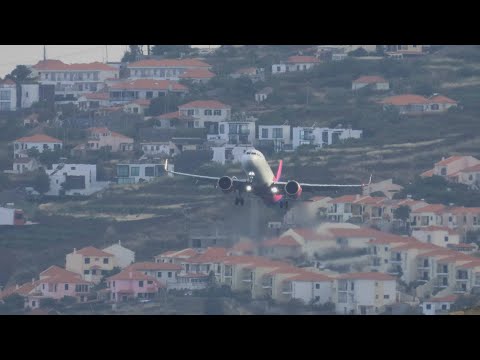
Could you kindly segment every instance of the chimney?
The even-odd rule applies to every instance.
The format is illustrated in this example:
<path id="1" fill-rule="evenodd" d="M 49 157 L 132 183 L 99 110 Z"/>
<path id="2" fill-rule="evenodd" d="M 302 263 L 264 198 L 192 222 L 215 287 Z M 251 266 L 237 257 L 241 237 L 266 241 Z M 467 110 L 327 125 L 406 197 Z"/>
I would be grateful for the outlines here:
<path id="1" fill-rule="evenodd" d="M 444 158 L 446 157 L 442 156 L 442 161 L 446 159 Z"/>
<path id="2" fill-rule="evenodd" d="M 118 244 L 121 245 L 121 240 L 120 241 L 119 239 Z"/>
<path id="3" fill-rule="evenodd" d="M 19 289 L 19 285 L 17 283 L 16 285 L 16 290 L 18 290 Z"/>
<path id="4" fill-rule="evenodd" d="M 133 276 L 132 272 L 130 270 L 129 274 L 129 278 L 132 278 Z"/>
<path id="5" fill-rule="evenodd" d="M 73 251 L 74 254 L 76 254 L 76 248 L 74 248 Z"/>

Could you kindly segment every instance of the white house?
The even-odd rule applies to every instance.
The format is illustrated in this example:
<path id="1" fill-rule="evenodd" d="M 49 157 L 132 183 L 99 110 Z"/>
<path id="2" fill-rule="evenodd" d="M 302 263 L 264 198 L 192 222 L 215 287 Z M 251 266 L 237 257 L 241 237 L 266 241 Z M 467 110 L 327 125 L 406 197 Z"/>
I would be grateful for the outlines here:
<path id="1" fill-rule="evenodd" d="M 357 139 L 361 138 L 363 131 L 361 130 L 353 130 L 349 128 L 325 128 L 303 127 L 294 127 L 292 131 L 292 143 L 294 151 L 298 146 L 305 145 L 313 145 L 321 147 L 334 144 L 347 139 Z"/>
<path id="2" fill-rule="evenodd" d="M 44 60 L 31 67 L 35 75 L 38 75 L 39 83 L 43 85 L 55 85 L 55 91 L 56 101 L 76 101 L 80 95 L 101 90 L 105 85 L 105 80 L 111 78 L 115 79 L 119 77 L 119 68 L 98 62 L 78 64 L 66 64 L 59 60 Z"/>
<path id="3" fill-rule="evenodd" d="M 258 129 L 259 133 L 259 144 L 266 146 L 272 146 L 275 151 L 282 151 L 286 148 L 289 148 L 292 143 L 291 136 L 291 129 L 290 125 L 259 125 Z"/>
<path id="4" fill-rule="evenodd" d="M 286 282 L 291 282 L 292 298 L 301 300 L 306 304 L 312 303 L 317 304 L 322 304 L 333 301 L 332 291 L 333 279 L 323 274 L 310 272 L 305 272 L 283 281 Z"/>
<path id="5" fill-rule="evenodd" d="M 198 77 L 198 75 L 193 74 L 193 70 L 207 72 L 212 66 L 203 61 L 196 59 L 164 59 L 160 60 L 154 59 L 147 59 L 130 63 L 128 66 L 129 74 L 129 79 L 145 79 L 168 80 L 179 81 L 182 77 L 189 76 Z"/>
<path id="6" fill-rule="evenodd" d="M 389 90 L 389 82 L 382 77 L 380 76 L 362 76 L 352 82 L 352 90 L 356 90 L 369 86 L 373 89 L 376 90 Z"/>
<path id="7" fill-rule="evenodd" d="M 143 116 L 145 114 L 145 110 L 149 109 L 150 103 L 150 99 L 138 99 L 124 105 L 123 107 L 123 111 L 127 113 L 141 115 Z"/>
<path id="8" fill-rule="evenodd" d="M 112 131 L 105 127 L 97 127 L 88 129 L 89 134 L 87 146 L 89 150 L 99 150 L 103 148 L 107 149 L 113 152 L 125 151 L 129 151 L 133 150 L 133 146 L 134 142 L 133 138 L 131 138 L 122 134 Z"/>
<path id="9" fill-rule="evenodd" d="M 266 87 L 256 93 L 255 94 L 255 101 L 259 103 L 265 101 L 268 97 L 273 91 L 273 88 L 269 87 Z"/>
<path id="10" fill-rule="evenodd" d="M 386 305 L 395 303 L 397 298 L 396 281 L 394 277 L 387 274 L 376 272 L 368 272 L 366 273 L 351 273 L 338 276 L 335 286 L 335 302 L 337 314 L 353 314 L 366 315 L 377 314 L 383 311 Z"/>
<path id="11" fill-rule="evenodd" d="M 9 79 L 5 79 L 7 80 L 0 81 L 0 112 L 5 111 L 15 111 L 17 108 L 16 83 Z"/>
<path id="12" fill-rule="evenodd" d="M 53 164 L 52 170 L 47 170 L 47 174 L 50 179 L 50 190 L 45 194 L 48 195 L 57 196 L 62 194 L 70 196 L 73 195 L 81 195 L 88 196 L 107 187 L 109 183 L 107 182 L 98 182 L 96 176 L 96 165 L 88 164 Z"/>
<path id="13" fill-rule="evenodd" d="M 23 110 L 25 108 L 29 108 L 35 103 L 39 101 L 39 89 L 40 87 L 38 83 L 34 83 L 30 84 L 20 84 L 21 92 L 20 106 Z"/>
<path id="14" fill-rule="evenodd" d="M 119 184 L 131 184 L 152 181 L 156 178 L 165 175 L 164 167 L 160 164 L 151 163 L 147 164 L 148 163 L 129 164 L 121 163 L 116 166 L 117 182 Z"/>
<path id="15" fill-rule="evenodd" d="M 256 132 L 255 121 L 248 119 L 247 120 L 229 121 L 220 122 L 218 128 L 218 134 L 207 134 L 207 140 L 212 141 L 218 144 L 243 145 L 251 145 L 255 143 Z"/>
<path id="16" fill-rule="evenodd" d="M 118 243 L 109 246 L 103 249 L 103 251 L 114 255 L 113 262 L 113 267 L 119 267 L 123 269 L 135 262 L 135 252 L 121 245 L 121 241 L 119 239 Z"/>
<path id="17" fill-rule="evenodd" d="M 169 141 L 160 142 L 152 141 L 147 141 L 140 143 L 140 147 L 144 154 L 150 156 L 160 155 L 169 156 L 174 154 L 175 152 L 175 148 L 171 142 Z"/>
<path id="18" fill-rule="evenodd" d="M 31 171 L 37 170 L 40 166 L 40 165 L 36 159 L 28 157 L 18 157 L 20 158 L 15 158 L 13 161 L 13 173 L 20 174 Z"/>
<path id="19" fill-rule="evenodd" d="M 182 270 L 182 266 L 177 264 L 168 263 L 146 262 L 141 262 L 135 263 L 127 267 L 127 271 L 139 271 L 145 275 L 153 277 L 168 288 L 175 287 L 178 283 L 178 278 Z"/>
<path id="20" fill-rule="evenodd" d="M 229 121 L 231 116 L 231 107 L 215 100 L 197 100 L 178 106 L 180 117 L 188 118 L 192 118 L 194 122 L 194 128 L 207 128 L 209 134 L 214 134 L 218 133 L 218 124 L 223 121 Z"/>
<path id="21" fill-rule="evenodd" d="M 418 240 L 425 243 L 431 243 L 438 246 L 447 247 L 452 244 L 457 246 L 460 242 L 460 233 L 448 227 L 444 226 L 430 226 L 412 230 L 412 236 Z"/>
<path id="22" fill-rule="evenodd" d="M 454 302 L 456 301 L 457 297 L 456 295 L 447 295 L 449 296 L 438 297 L 434 297 L 430 299 L 426 300 L 421 304 L 422 312 L 424 315 L 428 315 L 445 314 L 449 311 Z"/>
<path id="23" fill-rule="evenodd" d="M 305 71 L 310 69 L 314 66 L 320 63 L 319 59 L 313 56 L 291 56 L 285 61 L 279 64 L 272 64 L 272 74 L 276 74 L 281 73 L 297 71 Z"/>
<path id="24" fill-rule="evenodd" d="M 131 102 L 140 99 L 150 99 L 161 96 L 166 96 L 168 93 L 182 95 L 186 94 L 189 91 L 187 87 L 174 81 L 168 80 L 140 79 L 128 81 L 118 82 L 112 85 L 109 89 L 110 104 L 122 104 Z"/>
<path id="25" fill-rule="evenodd" d="M 110 103 L 109 100 L 109 93 L 105 92 L 97 92 L 95 93 L 87 93 L 80 96 L 77 101 L 79 109 L 83 110 L 96 109 L 103 107 L 108 107 Z"/>
<path id="26" fill-rule="evenodd" d="M 28 149 L 36 148 L 40 153 L 47 149 L 53 151 L 62 149 L 63 143 L 61 140 L 42 134 L 38 134 L 34 135 L 20 138 L 14 141 L 14 158 L 22 157 L 26 157 Z"/>
<path id="27" fill-rule="evenodd" d="M 254 148 L 249 145 L 238 145 L 238 146 L 230 144 L 226 144 L 226 145 L 218 147 L 212 147 L 213 152 L 213 156 L 212 161 L 219 163 L 223 165 L 227 163 L 236 163 L 240 162 L 243 154 L 248 150 L 253 150 Z"/>

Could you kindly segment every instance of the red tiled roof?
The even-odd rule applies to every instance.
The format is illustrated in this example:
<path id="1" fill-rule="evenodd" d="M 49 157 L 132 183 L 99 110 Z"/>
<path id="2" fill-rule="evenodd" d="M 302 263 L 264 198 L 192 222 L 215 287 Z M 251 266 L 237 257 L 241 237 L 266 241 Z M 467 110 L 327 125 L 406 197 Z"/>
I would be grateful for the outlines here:
<path id="1" fill-rule="evenodd" d="M 381 103 L 394 105 L 398 106 L 402 106 L 412 104 L 428 104 L 429 100 L 426 98 L 422 96 L 411 94 L 406 94 L 404 95 L 400 95 L 388 97 L 382 100 Z"/>
<path id="2" fill-rule="evenodd" d="M 149 59 L 147 60 L 142 60 L 128 64 L 128 68 L 143 68 L 166 67 L 182 67 L 180 68 L 187 67 L 212 67 L 207 63 L 197 59 L 165 59 L 161 60 Z"/>
<path id="3" fill-rule="evenodd" d="M 39 274 L 40 277 L 52 277 L 66 274 L 69 275 L 76 276 L 80 278 L 82 277 L 78 274 L 74 273 L 65 269 L 55 265 L 53 265 L 48 268 Z"/>
<path id="4" fill-rule="evenodd" d="M 212 78 L 216 75 L 215 74 L 206 68 L 200 68 L 196 69 L 189 69 L 179 76 L 179 78 L 204 79 L 208 79 Z"/>
<path id="5" fill-rule="evenodd" d="M 217 109 L 231 109 L 231 107 L 220 102 L 215 100 L 196 100 L 198 101 L 193 101 L 179 106 L 179 109 L 188 108 L 198 108 Z"/>
<path id="6" fill-rule="evenodd" d="M 258 70 L 254 67 L 250 67 L 246 68 L 241 68 L 235 71 L 234 73 L 237 74 L 254 75 L 256 74 L 256 70 Z"/>
<path id="7" fill-rule="evenodd" d="M 448 302 L 452 303 L 455 302 L 458 297 L 457 295 L 446 295 L 448 296 L 439 297 L 435 297 L 425 301 L 426 302 Z"/>
<path id="8" fill-rule="evenodd" d="M 461 170 L 459 171 L 463 173 L 472 172 L 480 172 L 480 164 L 478 164 Z"/>
<path id="9" fill-rule="evenodd" d="M 415 241 L 410 241 L 405 244 L 403 244 L 399 246 L 392 247 L 392 251 L 400 251 L 413 249 L 424 250 L 429 250 L 433 251 L 434 250 L 438 250 L 440 247 L 436 245 L 429 243 L 423 243 L 417 240 L 412 238 Z"/>
<path id="10" fill-rule="evenodd" d="M 217 248 L 209 247 L 204 253 L 200 254 L 197 255 L 188 259 L 188 262 L 195 263 L 206 263 L 217 262 L 227 257 L 227 252 L 228 252 L 226 248 Z"/>
<path id="11" fill-rule="evenodd" d="M 45 278 L 38 281 L 40 283 L 53 283 L 60 284 L 58 283 L 66 284 L 64 283 L 75 284 L 91 284 L 91 282 L 84 280 L 76 274 L 69 272 L 65 272 L 67 273 L 63 273 L 52 276 L 49 276 Z"/>
<path id="12" fill-rule="evenodd" d="M 98 92 L 96 93 L 88 93 L 81 96 L 84 96 L 86 99 L 91 100 L 109 100 L 109 94 L 105 92 Z"/>
<path id="13" fill-rule="evenodd" d="M 16 85 L 16 84 L 13 80 L 9 79 L 4 79 L 6 80 L 0 80 L 0 85 Z"/>
<path id="14" fill-rule="evenodd" d="M 464 156 L 453 156 L 449 157 L 434 164 L 437 165 L 441 165 L 439 166 L 447 165 L 453 162 L 460 160 L 464 158 Z"/>
<path id="15" fill-rule="evenodd" d="M 273 238 L 262 242 L 262 246 L 265 247 L 285 246 L 288 247 L 296 247 L 300 246 L 299 242 L 296 240 L 291 236 L 281 236 L 283 237 Z"/>
<path id="16" fill-rule="evenodd" d="M 177 118 L 181 116 L 179 112 L 177 111 L 173 112 L 167 113 L 166 114 L 162 114 L 157 117 L 160 119 L 173 119 Z"/>
<path id="17" fill-rule="evenodd" d="M 147 280 L 154 281 L 158 285 L 158 281 L 153 277 L 146 275 L 141 272 L 124 269 L 123 271 L 119 273 L 108 278 L 107 279 L 111 281 L 120 280 Z"/>
<path id="18" fill-rule="evenodd" d="M 476 260 L 457 266 L 460 268 L 466 269 L 476 267 L 480 267 L 480 260 Z"/>
<path id="19" fill-rule="evenodd" d="M 288 64 L 289 63 L 318 63 L 320 62 L 316 57 L 312 56 L 292 56 L 287 59 Z"/>
<path id="20" fill-rule="evenodd" d="M 362 237 L 360 238 L 367 237 L 383 237 L 384 235 L 388 237 L 389 234 L 374 229 L 366 228 L 334 228 L 327 230 L 331 233 L 336 237 Z"/>
<path id="21" fill-rule="evenodd" d="M 454 215 L 471 214 L 480 214 L 480 207 L 455 207 L 450 209 L 450 213 Z"/>
<path id="22" fill-rule="evenodd" d="M 70 70 L 75 71 L 120 71 L 116 68 L 103 63 L 98 62 L 75 64 L 66 64 L 59 60 L 42 60 L 32 67 L 42 71 L 48 70 L 55 71 L 57 70 L 66 71 Z"/>
<path id="23" fill-rule="evenodd" d="M 308 240 L 315 240 L 320 239 L 320 237 L 318 233 L 311 229 L 305 229 L 297 228 L 299 229 L 294 229 L 292 230 L 303 238 L 303 239 Z"/>
<path id="24" fill-rule="evenodd" d="M 187 91 L 188 89 L 187 87 L 174 81 L 168 80 L 141 79 L 140 79 L 130 81 L 117 83 L 112 85 L 110 89 L 123 90 L 135 90 L 139 89 L 146 90 L 162 90 L 181 91 Z"/>
<path id="25" fill-rule="evenodd" d="M 255 249 L 255 245 L 253 241 L 239 241 L 241 242 L 237 242 L 232 248 L 233 251 L 242 251 L 240 252 L 252 251 Z"/>
<path id="26" fill-rule="evenodd" d="M 376 272 L 362 272 L 358 273 L 350 273 L 342 275 L 338 277 L 339 279 L 358 280 L 376 280 L 380 281 L 385 280 L 395 280 L 395 277 L 392 276 L 384 273 Z"/>
<path id="27" fill-rule="evenodd" d="M 167 263 L 159 262 L 161 263 L 149 262 L 138 262 L 140 263 L 135 263 L 130 265 L 126 268 L 123 270 L 134 271 L 146 271 L 150 270 L 154 271 L 159 270 L 182 270 L 182 266 L 177 264 Z"/>
<path id="28" fill-rule="evenodd" d="M 420 174 L 421 177 L 429 177 L 433 176 L 434 172 L 434 170 L 432 169 L 427 171 L 426 171 Z"/>
<path id="29" fill-rule="evenodd" d="M 329 277 L 323 274 L 305 271 L 300 274 L 288 279 L 288 281 L 300 281 L 311 282 L 309 281 L 316 282 L 330 281 L 333 280 Z"/>
<path id="30" fill-rule="evenodd" d="M 355 195 L 345 195 L 333 199 L 328 202 L 333 204 L 337 203 L 352 203 L 356 201 L 357 200 L 357 196 Z"/>
<path id="31" fill-rule="evenodd" d="M 439 103 L 444 103 L 457 104 L 457 101 L 451 99 L 442 95 L 436 95 L 438 96 L 434 96 L 429 99 L 431 103 L 432 102 Z"/>
<path id="32" fill-rule="evenodd" d="M 431 204 L 426 206 L 411 211 L 413 212 L 411 213 L 420 213 L 427 212 L 438 213 L 445 209 L 446 207 L 445 205 L 441 204 Z"/>
<path id="33" fill-rule="evenodd" d="M 36 143 L 62 143 L 62 141 L 44 134 L 38 134 L 34 135 L 20 138 L 14 141 L 18 142 L 22 142 L 27 143 L 27 142 Z"/>
<path id="34" fill-rule="evenodd" d="M 115 256 L 111 254 L 104 251 L 91 246 L 87 246 L 89 247 L 86 247 L 76 251 L 76 253 L 85 256 L 90 256 L 107 257 L 111 257 Z"/>
<path id="35" fill-rule="evenodd" d="M 365 83 L 369 84 L 380 83 L 385 83 L 387 82 L 383 77 L 379 76 L 362 76 L 352 82 L 357 83 Z"/>
<path id="36" fill-rule="evenodd" d="M 383 197 L 377 197 L 365 196 L 354 202 L 355 204 L 374 205 L 379 204 L 388 199 L 389 198 Z"/>

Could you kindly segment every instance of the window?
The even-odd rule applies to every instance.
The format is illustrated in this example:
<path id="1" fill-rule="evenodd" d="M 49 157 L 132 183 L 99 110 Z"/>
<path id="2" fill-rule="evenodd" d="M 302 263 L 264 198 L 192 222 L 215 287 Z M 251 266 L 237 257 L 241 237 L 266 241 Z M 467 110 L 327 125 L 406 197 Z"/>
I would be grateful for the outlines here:
<path id="1" fill-rule="evenodd" d="M 90 273 L 90 271 L 88 270 L 84 270 L 84 275 L 89 275 Z"/>
<path id="2" fill-rule="evenodd" d="M 388 251 L 388 247 L 385 247 L 384 250 L 387 251 Z"/>
<path id="3" fill-rule="evenodd" d="M 174 127 L 175 125 L 175 124 L 174 120 L 170 120 L 170 127 Z"/>
<path id="4" fill-rule="evenodd" d="M 109 262 L 109 258 L 104 258 L 103 260 L 103 264 L 108 264 Z"/>
<path id="5" fill-rule="evenodd" d="M 195 125 L 194 125 L 196 128 L 200 127 L 199 122 L 200 121 L 195 121 Z"/>
<path id="6" fill-rule="evenodd" d="M 389 299 L 390 298 L 389 295 L 384 295 L 384 299 Z"/>
<path id="7" fill-rule="evenodd" d="M 144 281 L 139 281 L 139 287 L 143 287 L 144 285 Z"/>
<path id="8" fill-rule="evenodd" d="M 117 165 L 117 176 L 120 177 L 128 177 L 129 175 L 129 165 Z"/>
<path id="9" fill-rule="evenodd" d="M 451 222 L 452 222 L 452 216 L 449 216 L 448 221 Z"/>
<path id="10" fill-rule="evenodd" d="M 152 99 L 153 97 L 153 92 L 151 91 L 147 91 L 146 94 L 146 98 L 148 99 Z"/>
<path id="11" fill-rule="evenodd" d="M 71 170 L 76 170 L 76 167 L 71 167 Z"/>
<path id="12" fill-rule="evenodd" d="M 90 264 L 90 257 L 89 259 L 88 257 L 84 259 L 84 263 L 86 264 Z"/>
<path id="13" fill-rule="evenodd" d="M 48 149 L 48 144 L 43 144 L 43 150 L 44 150 Z"/>
<path id="14" fill-rule="evenodd" d="M 220 134 L 224 134 L 225 132 L 225 125 L 223 124 L 222 123 L 219 127 L 219 132 Z"/>
<path id="15" fill-rule="evenodd" d="M 473 175 L 470 174 L 468 177 L 468 178 L 470 181 L 473 180 Z"/>
<path id="16" fill-rule="evenodd" d="M 445 236 L 444 239 L 445 242 L 448 242 L 449 239 L 448 236 Z"/>
<path id="17" fill-rule="evenodd" d="M 378 282 L 375 282 L 375 286 L 377 287 L 378 286 Z"/>
<path id="18" fill-rule="evenodd" d="M 221 110 L 214 110 L 214 116 L 221 116 Z"/>
<path id="19" fill-rule="evenodd" d="M 187 109 L 187 116 L 193 116 L 194 114 L 194 110 L 193 109 L 189 109 L 188 111 Z"/>
<path id="20" fill-rule="evenodd" d="M 427 310 L 431 310 L 431 304 L 426 304 L 426 308 Z"/>
<path id="21" fill-rule="evenodd" d="M 446 304 L 442 304 L 441 308 L 443 309 L 441 310 L 447 310 L 447 305 Z"/>
<path id="22" fill-rule="evenodd" d="M 69 290 L 69 284 L 64 284 L 64 288 L 66 292 L 67 291 Z"/>
<path id="23" fill-rule="evenodd" d="M 92 269 L 94 270 L 91 270 L 92 275 L 96 275 L 97 273 L 96 269 Z"/>
<path id="24" fill-rule="evenodd" d="M 277 66 L 277 72 L 280 72 L 281 71 L 281 67 L 279 66 Z"/>
<path id="25" fill-rule="evenodd" d="M 148 282 L 147 280 L 147 284 L 151 285 L 152 283 L 153 285 L 153 281 L 149 280 Z"/>
<path id="26" fill-rule="evenodd" d="M 447 176 L 447 170 L 445 167 L 441 169 L 441 175 L 445 176 L 446 174 Z"/>
<path id="27" fill-rule="evenodd" d="M 315 284 L 315 288 L 318 289 L 320 289 L 320 284 L 316 283 L 318 284 Z"/>
<path id="28" fill-rule="evenodd" d="M 154 167 L 148 166 L 150 167 L 145 167 L 145 176 L 149 176 L 153 177 L 154 175 Z"/>
<path id="29" fill-rule="evenodd" d="M 262 138 L 268 138 L 268 128 L 262 128 Z"/>
<path id="30" fill-rule="evenodd" d="M 427 242 L 430 243 L 431 243 L 431 235 L 429 235 L 431 234 L 427 235 Z"/>
<path id="31" fill-rule="evenodd" d="M 158 145 L 156 145 L 156 150 L 159 151 L 160 150 L 160 146 Z"/>
<path id="32" fill-rule="evenodd" d="M 32 301 L 32 307 L 36 307 L 36 301 Z"/>
<path id="33" fill-rule="evenodd" d="M 133 165 L 130 169 L 131 173 L 131 176 L 139 176 L 140 171 L 140 167 L 133 167 Z"/>
<path id="34" fill-rule="evenodd" d="M 431 110 L 439 110 L 439 104 L 432 104 L 431 106 Z"/>
<path id="35" fill-rule="evenodd" d="M 283 138 L 283 128 L 274 128 L 273 131 L 273 138 L 277 139 L 279 138 Z"/>
<path id="36" fill-rule="evenodd" d="M 157 277 L 160 278 L 162 277 L 162 273 L 161 272 L 157 272 Z"/>
<path id="37" fill-rule="evenodd" d="M 168 272 L 168 278 L 171 278 L 172 276 L 172 272 Z"/>
<path id="38" fill-rule="evenodd" d="M 388 259 L 384 259 L 384 263 L 387 264 L 388 263 Z"/>
<path id="39" fill-rule="evenodd" d="M 115 282 L 114 280 L 112 284 L 113 286 L 114 288 L 115 286 Z"/>

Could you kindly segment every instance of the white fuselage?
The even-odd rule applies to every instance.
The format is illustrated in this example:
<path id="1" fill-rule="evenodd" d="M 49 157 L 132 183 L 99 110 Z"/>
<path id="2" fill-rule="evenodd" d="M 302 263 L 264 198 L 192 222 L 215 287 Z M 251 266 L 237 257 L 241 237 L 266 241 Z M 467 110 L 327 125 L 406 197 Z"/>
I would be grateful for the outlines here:
<path id="1" fill-rule="evenodd" d="M 242 167 L 248 177 L 253 173 L 252 178 L 252 183 L 257 186 L 263 186 L 270 187 L 274 181 L 275 176 L 262 153 L 257 150 L 248 150 L 242 155 L 241 162 Z"/>

